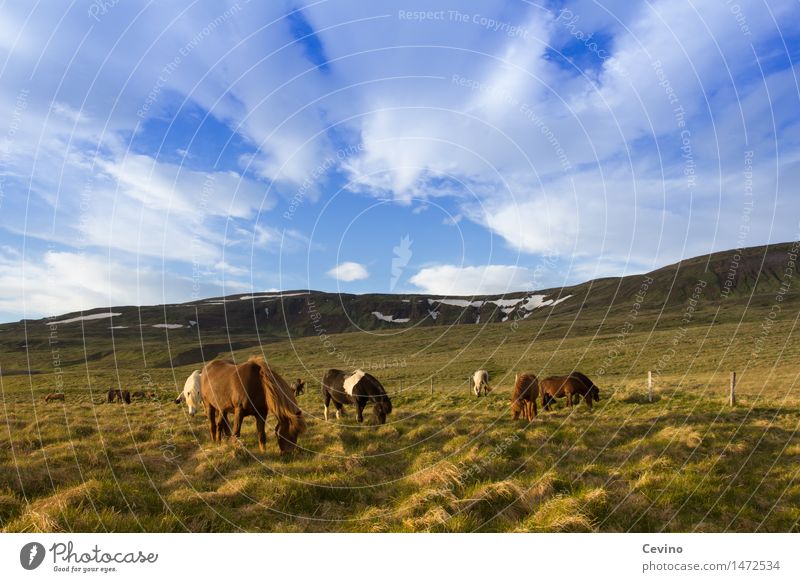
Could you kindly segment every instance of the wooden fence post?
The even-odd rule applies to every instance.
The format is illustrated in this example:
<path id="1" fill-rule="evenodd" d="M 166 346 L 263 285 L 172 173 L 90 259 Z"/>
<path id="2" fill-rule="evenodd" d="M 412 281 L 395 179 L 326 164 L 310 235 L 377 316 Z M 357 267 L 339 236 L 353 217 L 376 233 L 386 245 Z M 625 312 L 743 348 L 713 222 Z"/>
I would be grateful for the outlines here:
<path id="1" fill-rule="evenodd" d="M 434 391 L 434 384 L 433 377 L 431 377 L 430 382 L 430 387 L 431 395 L 433 395 Z"/>
<path id="2" fill-rule="evenodd" d="M 653 393 L 652 395 L 653 384 L 652 375 L 652 371 L 648 371 L 648 402 L 652 403 L 652 399 Z"/>
<path id="3" fill-rule="evenodd" d="M 735 393 L 736 381 L 736 371 L 732 371 L 730 377 L 730 395 L 729 402 L 730 406 L 736 406 L 736 397 Z"/>

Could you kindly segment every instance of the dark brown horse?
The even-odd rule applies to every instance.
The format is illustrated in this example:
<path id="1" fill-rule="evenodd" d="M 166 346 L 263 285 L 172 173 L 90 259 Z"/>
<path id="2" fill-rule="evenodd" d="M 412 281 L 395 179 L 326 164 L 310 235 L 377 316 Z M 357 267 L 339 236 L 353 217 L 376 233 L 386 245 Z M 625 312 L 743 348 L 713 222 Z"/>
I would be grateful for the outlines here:
<path id="1" fill-rule="evenodd" d="M 45 402 L 58 401 L 65 401 L 65 395 L 62 393 L 50 393 L 44 397 Z"/>
<path id="2" fill-rule="evenodd" d="M 524 419 L 530 422 L 538 414 L 537 405 L 537 399 L 539 395 L 539 385 L 538 380 L 535 375 L 523 373 L 524 374 L 516 374 L 515 383 L 512 394 L 511 407 L 513 418 L 516 421 L 522 413 Z"/>
<path id="3" fill-rule="evenodd" d="M 116 400 L 127 404 L 131 404 L 131 395 L 128 390 L 110 389 L 107 394 L 107 402 L 112 403 Z"/>
<path id="4" fill-rule="evenodd" d="M 269 411 L 279 419 L 275 430 L 281 454 L 289 453 L 296 447 L 297 437 L 307 428 L 304 419 L 288 383 L 260 357 L 252 357 L 247 361 L 238 365 L 233 362 L 220 360 L 213 361 L 206 365 L 201 374 L 201 393 L 208 417 L 212 441 L 220 442 L 225 431 L 226 420 L 225 415 L 230 412 L 234 413 L 232 432 L 235 437 L 239 438 L 243 419 L 248 416 L 255 416 L 260 451 L 264 452 L 266 448 L 265 422 Z"/>
<path id="5" fill-rule="evenodd" d="M 386 416 L 392 412 L 392 404 L 382 384 L 371 374 L 358 370 L 351 374 L 337 369 L 330 369 L 325 374 L 322 384 L 322 391 L 324 399 L 324 417 L 327 421 L 329 406 L 332 399 L 336 409 L 337 420 L 343 412 L 343 404 L 353 404 L 356 408 L 357 419 L 359 423 L 363 422 L 363 409 L 372 401 L 374 417 L 379 424 L 385 424 Z"/>
<path id="6" fill-rule="evenodd" d="M 581 395 L 590 409 L 592 408 L 592 401 L 599 401 L 599 389 L 590 379 L 580 372 L 573 372 L 566 376 L 553 376 L 539 381 L 539 387 L 542 398 L 542 405 L 545 410 L 550 410 L 551 403 L 557 398 L 566 397 L 568 408 L 578 403 L 573 399 L 577 396 L 579 400 Z"/>
<path id="7" fill-rule="evenodd" d="M 305 383 L 302 379 L 298 378 L 292 385 L 294 391 L 295 397 L 299 397 L 300 395 L 304 393 Z"/>

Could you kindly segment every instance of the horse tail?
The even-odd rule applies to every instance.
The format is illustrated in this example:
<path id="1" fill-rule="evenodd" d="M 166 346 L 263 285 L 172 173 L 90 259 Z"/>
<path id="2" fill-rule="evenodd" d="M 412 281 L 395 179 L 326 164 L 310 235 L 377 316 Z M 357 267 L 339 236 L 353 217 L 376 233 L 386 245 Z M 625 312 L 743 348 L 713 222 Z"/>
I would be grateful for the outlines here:
<path id="1" fill-rule="evenodd" d="M 306 424 L 301 411 L 296 401 L 292 390 L 288 383 L 278 374 L 261 358 L 252 360 L 259 366 L 260 375 L 264 389 L 268 409 L 278 417 L 280 423 L 287 426 L 290 437 L 294 438 L 306 430 Z"/>

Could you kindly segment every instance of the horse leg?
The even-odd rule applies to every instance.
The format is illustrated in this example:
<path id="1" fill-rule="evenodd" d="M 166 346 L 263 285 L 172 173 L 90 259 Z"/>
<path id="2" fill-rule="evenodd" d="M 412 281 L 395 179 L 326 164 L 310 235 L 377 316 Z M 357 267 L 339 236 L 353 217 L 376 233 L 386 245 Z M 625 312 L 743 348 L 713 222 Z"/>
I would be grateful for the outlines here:
<path id="1" fill-rule="evenodd" d="M 356 399 L 355 402 L 357 421 L 359 423 L 363 423 L 363 414 L 364 404 L 358 399 Z"/>
<path id="2" fill-rule="evenodd" d="M 237 406 L 234 411 L 233 436 L 237 439 L 239 439 L 241 430 L 242 420 L 242 412 L 241 407 Z"/>
<path id="3" fill-rule="evenodd" d="M 226 413 L 218 409 L 217 414 L 217 427 L 216 432 L 217 438 L 217 442 L 222 442 L 223 436 L 228 437 L 230 436 L 230 429 L 227 418 Z"/>
<path id="4" fill-rule="evenodd" d="M 216 409 L 212 406 L 209 405 L 207 410 L 210 430 L 210 434 L 212 442 L 217 442 L 217 434 L 216 413 Z"/>
<path id="5" fill-rule="evenodd" d="M 535 417 L 538 415 L 537 404 L 536 400 L 534 397 L 531 402 L 532 411 L 533 413 L 533 417 Z M 533 418 L 530 419 L 533 420 Z"/>
<path id="6" fill-rule="evenodd" d="M 228 439 L 231 435 L 231 426 L 228 419 L 227 412 L 222 415 L 224 421 L 221 423 L 222 431 L 222 436 Z"/>
<path id="7" fill-rule="evenodd" d="M 325 421 L 328 421 L 328 415 L 329 407 L 331 399 L 330 393 L 326 390 L 324 392 L 324 417 Z"/>
<path id="8" fill-rule="evenodd" d="M 340 419 L 340 415 L 344 415 L 343 405 L 340 403 L 334 400 L 334 404 L 336 408 L 336 419 L 338 420 Z"/>
<path id="9" fill-rule="evenodd" d="M 256 415 L 256 425 L 258 437 L 259 449 L 262 453 L 266 452 L 266 443 L 267 439 L 265 429 L 265 420 L 267 419 L 261 417 L 260 415 Z"/>
<path id="10" fill-rule="evenodd" d="M 589 409 L 592 410 L 593 406 L 591 393 L 587 392 L 584 396 L 584 399 Z"/>

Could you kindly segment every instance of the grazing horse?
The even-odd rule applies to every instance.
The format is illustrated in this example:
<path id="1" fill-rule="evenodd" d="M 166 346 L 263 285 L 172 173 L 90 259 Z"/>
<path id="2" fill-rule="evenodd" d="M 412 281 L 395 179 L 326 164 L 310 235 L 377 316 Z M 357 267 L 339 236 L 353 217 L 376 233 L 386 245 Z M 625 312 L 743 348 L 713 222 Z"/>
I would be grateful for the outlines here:
<path id="1" fill-rule="evenodd" d="M 489 373 L 485 370 L 477 370 L 473 375 L 471 379 L 473 393 L 478 397 L 480 397 L 482 390 L 486 396 L 491 390 L 489 383 Z"/>
<path id="2" fill-rule="evenodd" d="M 44 398 L 45 402 L 58 401 L 65 401 L 65 395 L 62 393 L 49 393 L 51 394 L 47 394 Z"/>
<path id="3" fill-rule="evenodd" d="M 516 421 L 522 413 L 524 419 L 530 422 L 538 414 L 537 407 L 537 399 L 539 395 L 539 385 L 538 380 L 535 375 L 523 373 L 524 374 L 516 374 L 515 381 L 511 401 L 511 407 L 513 418 Z"/>
<path id="4" fill-rule="evenodd" d="M 112 403 L 116 400 L 127 404 L 131 404 L 131 395 L 128 390 L 110 389 L 107 394 L 107 402 Z"/>
<path id="5" fill-rule="evenodd" d="M 294 391 L 295 397 L 299 397 L 300 395 L 304 393 L 305 383 L 302 379 L 298 378 L 292 385 Z"/>
<path id="6" fill-rule="evenodd" d="M 325 373 L 322 384 L 322 392 L 324 399 L 324 419 L 328 420 L 329 405 L 332 399 L 336 409 L 336 418 L 339 419 L 344 412 L 343 404 L 355 404 L 358 423 L 363 423 L 363 411 L 369 402 L 373 402 L 373 409 L 374 417 L 380 425 L 386 422 L 386 416 L 392 412 L 392 404 L 382 384 L 372 375 L 361 370 L 357 370 L 349 375 L 344 371 L 336 369 L 330 369 Z"/>
<path id="7" fill-rule="evenodd" d="M 186 403 L 188 410 L 190 416 L 194 416 L 203 403 L 201 392 L 201 372 L 196 370 L 187 378 L 181 395 L 176 398 L 175 404 Z"/>
<path id="8" fill-rule="evenodd" d="M 566 397 L 568 407 L 571 407 L 578 402 L 573 401 L 575 396 L 579 398 L 583 396 L 588 408 L 592 410 L 592 401 L 599 401 L 599 389 L 590 379 L 580 372 L 573 372 L 566 376 L 555 376 L 539 381 L 540 392 L 542 396 L 542 405 L 545 410 L 550 410 L 551 403 L 557 398 Z"/>
<path id="9" fill-rule="evenodd" d="M 289 453 L 295 448 L 299 434 L 306 430 L 306 424 L 288 383 L 266 363 L 263 357 L 253 357 L 241 364 L 220 360 L 212 361 L 204 367 L 201 376 L 201 395 L 208 417 L 212 441 L 220 442 L 227 423 L 225 415 L 230 412 L 234 412 L 233 435 L 239 439 L 243 419 L 248 416 L 255 416 L 260 451 L 265 452 L 266 448 L 265 424 L 268 412 L 274 414 L 278 420 L 275 430 L 281 454 Z"/>

